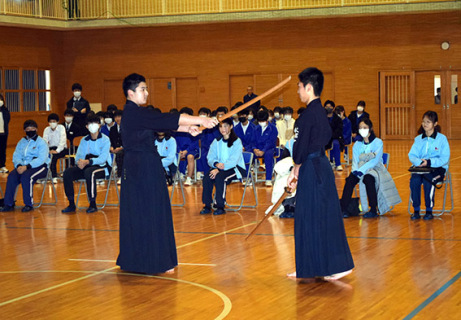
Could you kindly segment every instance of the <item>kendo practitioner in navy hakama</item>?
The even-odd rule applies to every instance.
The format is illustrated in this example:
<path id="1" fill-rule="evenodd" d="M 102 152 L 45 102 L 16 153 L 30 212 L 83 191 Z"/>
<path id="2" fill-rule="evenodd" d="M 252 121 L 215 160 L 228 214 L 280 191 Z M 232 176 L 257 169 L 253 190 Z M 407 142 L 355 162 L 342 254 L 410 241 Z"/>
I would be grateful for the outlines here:
<path id="1" fill-rule="evenodd" d="M 180 132 L 188 132 L 196 137 L 200 132 L 196 125 L 203 125 L 208 128 L 212 128 L 217 124 L 217 120 L 169 113 L 159 113 L 153 110 L 140 106 L 146 103 L 148 95 L 146 81 L 144 77 L 138 74 L 131 74 L 124 79 L 123 88 L 127 101 L 123 110 L 123 117 L 121 123 L 121 130 L 124 152 L 124 159 L 121 184 L 120 215 L 120 252 L 116 263 L 125 271 L 150 274 L 165 273 L 172 273 L 177 265 L 177 257 L 170 201 L 165 177 L 160 157 L 154 144 L 156 131 L 176 130 Z"/>
<path id="2" fill-rule="evenodd" d="M 326 281 L 336 280 L 343 277 L 352 272 L 354 265 L 344 229 L 343 218 L 335 182 L 335 178 L 328 159 L 325 154 L 324 146 L 328 143 L 331 137 L 331 129 L 325 111 L 319 98 L 323 88 L 324 78 L 322 72 L 316 68 L 307 68 L 299 74 L 298 93 L 301 101 L 307 105 L 306 109 L 295 122 L 294 135 L 293 158 L 295 165 L 288 179 L 288 186 L 293 189 L 297 184 L 297 197 L 294 227 L 296 268 L 296 272 L 289 273 L 287 277 L 298 278 L 308 278 L 321 277 Z"/>

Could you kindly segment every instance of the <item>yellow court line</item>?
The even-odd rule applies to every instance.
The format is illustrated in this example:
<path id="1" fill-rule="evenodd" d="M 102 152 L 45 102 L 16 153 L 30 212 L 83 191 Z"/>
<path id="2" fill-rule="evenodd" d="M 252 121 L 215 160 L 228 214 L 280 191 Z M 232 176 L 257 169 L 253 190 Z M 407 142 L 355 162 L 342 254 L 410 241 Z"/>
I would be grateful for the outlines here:
<path id="1" fill-rule="evenodd" d="M 4 302 L 0 303 L 0 307 L 5 305 L 19 301 L 39 294 L 58 288 L 62 287 L 66 285 L 70 284 L 86 279 L 90 278 L 114 269 L 118 268 L 118 266 L 96 272 L 82 277 L 65 282 L 54 286 L 50 287 L 34 292 L 15 298 Z"/>

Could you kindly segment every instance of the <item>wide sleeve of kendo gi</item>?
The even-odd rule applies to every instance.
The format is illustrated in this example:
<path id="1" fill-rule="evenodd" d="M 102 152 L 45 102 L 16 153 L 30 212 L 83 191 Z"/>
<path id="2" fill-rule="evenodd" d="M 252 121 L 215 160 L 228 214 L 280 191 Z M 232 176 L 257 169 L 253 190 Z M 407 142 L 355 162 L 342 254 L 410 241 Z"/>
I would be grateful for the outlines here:
<path id="1" fill-rule="evenodd" d="M 298 165 L 302 164 L 307 157 L 308 153 L 308 149 L 310 141 L 310 137 L 311 125 L 309 124 L 308 117 L 301 115 L 296 121 L 294 127 L 294 136 L 293 153 L 293 157 L 294 163 Z"/>
<path id="2" fill-rule="evenodd" d="M 176 113 L 177 114 L 169 113 L 162 113 L 149 109 L 140 106 L 139 111 L 139 116 L 137 120 L 137 124 L 139 127 L 139 129 L 145 129 L 158 131 L 173 130 L 177 130 L 179 126 L 179 120 L 180 114 Z"/>

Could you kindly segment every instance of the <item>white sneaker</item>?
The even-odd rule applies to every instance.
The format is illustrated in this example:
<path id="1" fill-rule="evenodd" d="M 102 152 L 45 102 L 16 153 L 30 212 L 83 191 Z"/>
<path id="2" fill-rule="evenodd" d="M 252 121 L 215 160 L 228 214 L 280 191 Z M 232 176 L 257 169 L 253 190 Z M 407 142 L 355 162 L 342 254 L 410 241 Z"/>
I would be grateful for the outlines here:
<path id="1" fill-rule="evenodd" d="M 339 171 L 343 171 L 343 167 L 340 165 L 336 167 L 336 170 Z"/>
<path id="2" fill-rule="evenodd" d="M 118 178 L 117 180 L 117 184 L 120 185 L 121 185 L 121 178 Z"/>
<path id="3" fill-rule="evenodd" d="M 204 174 L 203 172 L 197 172 L 197 180 L 203 180 Z"/>
<path id="4" fill-rule="evenodd" d="M 97 180 L 96 184 L 97 182 L 97 185 L 104 185 L 105 181 L 103 180 Z"/>
<path id="5" fill-rule="evenodd" d="M 272 187 L 272 181 L 270 180 L 266 180 L 265 182 L 265 186 L 268 187 Z"/>
<path id="6" fill-rule="evenodd" d="M 193 185 L 193 183 L 191 177 L 187 177 L 185 181 L 184 185 L 188 186 Z"/>
<path id="7" fill-rule="evenodd" d="M 8 173 L 9 171 L 6 167 L 2 167 L 1 169 L 0 167 L 0 173 Z"/>
<path id="8" fill-rule="evenodd" d="M 57 176 L 56 178 L 55 176 L 53 179 L 52 177 L 52 182 L 53 184 L 57 184 L 58 180 Z"/>

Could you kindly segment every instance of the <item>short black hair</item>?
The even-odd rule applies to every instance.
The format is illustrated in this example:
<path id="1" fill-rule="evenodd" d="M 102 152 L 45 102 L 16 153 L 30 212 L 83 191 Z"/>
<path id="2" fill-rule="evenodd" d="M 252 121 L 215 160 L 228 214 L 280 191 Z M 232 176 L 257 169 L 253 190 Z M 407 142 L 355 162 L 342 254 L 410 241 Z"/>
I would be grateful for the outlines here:
<path id="1" fill-rule="evenodd" d="M 105 112 L 101 111 L 100 111 L 96 113 L 95 116 L 100 117 L 105 118 Z"/>
<path id="2" fill-rule="evenodd" d="M 86 119 L 86 123 L 87 125 L 93 123 L 95 123 L 100 124 L 100 120 L 99 116 L 95 115 L 93 116 L 91 116 Z"/>
<path id="3" fill-rule="evenodd" d="M 74 112 L 70 109 L 66 109 L 64 113 L 64 116 L 69 115 L 74 116 Z"/>
<path id="4" fill-rule="evenodd" d="M 244 104 L 240 101 L 236 103 L 235 104 L 231 109 L 232 110 L 233 110 L 243 105 Z"/>
<path id="5" fill-rule="evenodd" d="M 105 111 L 105 116 L 103 117 L 108 118 L 114 119 L 114 114 L 112 112 L 108 111 L 106 113 Z"/>
<path id="6" fill-rule="evenodd" d="M 246 108 L 238 112 L 239 117 L 241 115 L 247 115 L 248 117 L 250 110 L 249 108 Z"/>
<path id="7" fill-rule="evenodd" d="M 224 106 L 221 106 L 217 108 L 216 110 L 217 114 L 219 112 L 224 112 L 225 114 L 228 113 L 228 108 Z"/>
<path id="8" fill-rule="evenodd" d="M 338 114 L 342 112 L 345 112 L 345 110 L 344 106 L 340 105 L 339 105 L 335 107 L 335 112 Z"/>
<path id="9" fill-rule="evenodd" d="M 364 109 L 366 106 L 366 105 L 365 101 L 361 100 L 357 103 L 357 106 L 362 106 Z"/>
<path id="10" fill-rule="evenodd" d="M 161 109 L 156 107 L 153 108 L 154 112 L 158 113 L 162 113 Z"/>
<path id="11" fill-rule="evenodd" d="M 277 106 L 273 109 L 274 113 L 276 112 L 281 113 L 282 113 L 282 108 L 278 106 Z"/>
<path id="12" fill-rule="evenodd" d="M 24 130 L 29 127 L 33 127 L 38 129 L 38 125 L 37 125 L 36 121 L 35 121 L 31 119 L 24 121 L 23 128 Z"/>
<path id="13" fill-rule="evenodd" d="M 187 114 L 192 116 L 193 114 L 193 110 L 191 108 L 187 107 L 184 107 L 180 109 L 179 113 L 182 114 Z"/>
<path id="14" fill-rule="evenodd" d="M 217 115 L 217 111 L 215 110 L 213 110 L 210 115 L 212 117 L 216 117 Z"/>
<path id="15" fill-rule="evenodd" d="M 263 122 L 268 120 L 269 116 L 269 114 L 267 110 L 260 110 L 257 114 L 257 115 L 256 119 L 257 117 L 258 122 Z"/>
<path id="16" fill-rule="evenodd" d="M 201 109 L 200 107 L 198 114 L 202 113 L 206 113 L 208 117 L 209 115 L 210 117 L 211 111 L 209 108 L 203 107 Z"/>
<path id="17" fill-rule="evenodd" d="M 169 110 L 169 113 L 175 114 L 180 112 L 178 110 L 177 108 L 172 108 Z"/>
<path id="18" fill-rule="evenodd" d="M 136 73 L 133 73 L 124 78 L 123 85 L 122 84 L 124 95 L 125 93 L 125 97 L 128 97 L 128 90 L 130 90 L 135 91 L 138 86 L 141 82 L 146 82 L 146 81 L 145 77 L 141 75 Z"/>
<path id="19" fill-rule="evenodd" d="M 116 109 L 118 110 L 115 110 L 114 114 L 114 118 L 118 116 L 122 116 L 123 114 L 123 110 Z"/>
<path id="20" fill-rule="evenodd" d="M 314 94 L 316 96 L 320 96 L 323 90 L 324 82 L 324 77 L 322 71 L 314 67 L 310 67 L 305 69 L 300 73 L 299 73 L 298 77 L 300 81 L 303 84 L 304 88 L 307 84 L 311 84 L 313 88 Z"/>
<path id="21" fill-rule="evenodd" d="M 297 113 L 298 115 L 302 114 L 302 111 L 303 113 L 306 109 L 306 107 L 300 107 L 299 109 L 298 107 Z"/>
<path id="22" fill-rule="evenodd" d="M 118 108 L 115 104 L 109 104 L 111 105 L 107 106 L 107 111 L 114 112 L 119 109 Z"/>
<path id="23" fill-rule="evenodd" d="M 77 90 L 82 91 L 82 85 L 79 83 L 74 83 L 72 86 L 72 91 L 73 91 Z"/>
<path id="24" fill-rule="evenodd" d="M 330 100 L 326 100 L 324 103 L 324 107 L 326 107 L 327 104 L 329 104 L 334 108 L 335 108 L 335 104 L 334 101 Z"/>
<path id="25" fill-rule="evenodd" d="M 282 113 L 285 114 L 293 114 L 294 111 L 292 107 L 288 106 L 286 108 L 285 106 L 282 110 Z"/>
<path id="26" fill-rule="evenodd" d="M 51 120 L 55 120 L 55 121 L 59 122 L 59 118 L 58 114 L 54 113 L 52 113 L 48 115 L 48 117 L 47 121 L 50 122 Z"/>

